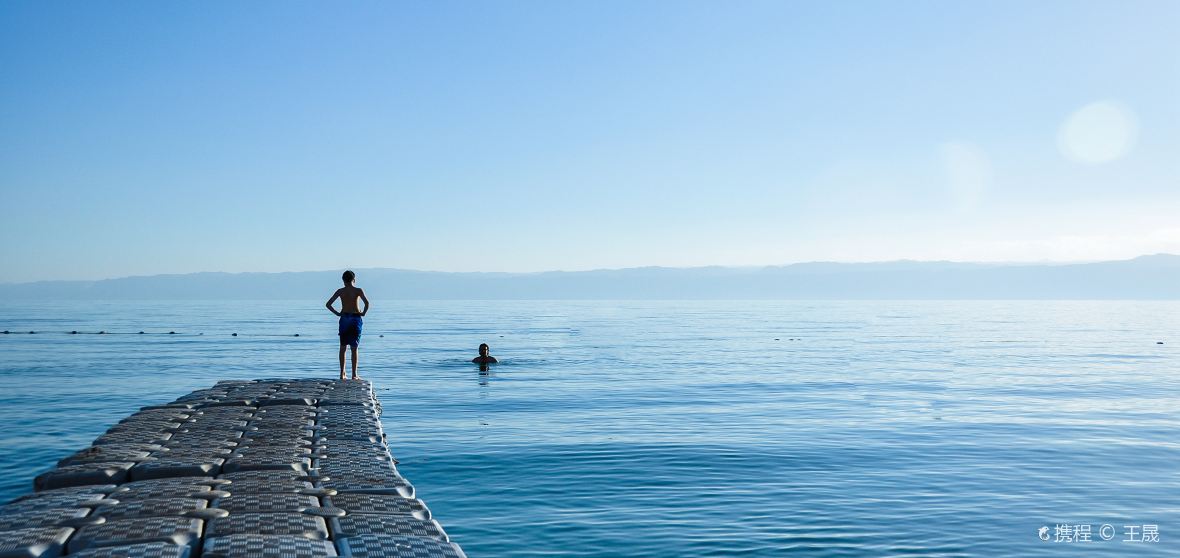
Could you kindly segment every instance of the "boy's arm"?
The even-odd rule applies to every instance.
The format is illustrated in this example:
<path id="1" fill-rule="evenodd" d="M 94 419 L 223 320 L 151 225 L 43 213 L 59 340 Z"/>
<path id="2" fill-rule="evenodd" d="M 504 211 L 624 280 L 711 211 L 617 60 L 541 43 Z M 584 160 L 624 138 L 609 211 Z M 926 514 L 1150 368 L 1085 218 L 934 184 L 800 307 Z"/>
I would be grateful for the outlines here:
<path id="1" fill-rule="evenodd" d="M 341 314 L 333 308 L 333 303 L 340 297 L 340 293 L 339 288 L 326 303 L 325 305 L 329 311 L 338 316 Z"/>
<path id="2" fill-rule="evenodd" d="M 370 304 L 363 290 L 364 289 L 359 289 L 359 296 L 365 305 L 360 313 L 361 316 L 363 316 L 367 313 Z"/>

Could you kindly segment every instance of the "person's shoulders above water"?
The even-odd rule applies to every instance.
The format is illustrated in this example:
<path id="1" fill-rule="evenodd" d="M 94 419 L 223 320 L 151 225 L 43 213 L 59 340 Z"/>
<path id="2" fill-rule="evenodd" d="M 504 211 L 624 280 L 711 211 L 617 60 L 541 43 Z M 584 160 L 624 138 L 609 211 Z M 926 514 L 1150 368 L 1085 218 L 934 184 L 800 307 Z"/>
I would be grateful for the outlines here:
<path id="1" fill-rule="evenodd" d="M 479 356 L 472 359 L 471 363 L 481 364 L 485 364 L 498 363 L 498 360 L 494 357 L 490 356 L 482 357 L 484 356 Z"/>

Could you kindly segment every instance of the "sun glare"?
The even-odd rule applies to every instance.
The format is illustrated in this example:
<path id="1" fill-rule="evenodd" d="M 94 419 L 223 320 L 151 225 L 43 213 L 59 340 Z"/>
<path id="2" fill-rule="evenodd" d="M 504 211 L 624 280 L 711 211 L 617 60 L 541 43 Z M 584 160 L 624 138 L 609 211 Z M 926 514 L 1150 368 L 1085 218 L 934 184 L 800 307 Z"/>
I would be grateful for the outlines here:
<path id="1" fill-rule="evenodd" d="M 1128 153 L 1133 147 L 1137 131 L 1137 123 L 1134 115 L 1130 109 L 1119 103 L 1110 101 L 1102 101 L 1089 104 L 1072 113 L 1061 126 L 1058 136 L 1058 146 L 1062 154 L 1072 161 L 1089 164 L 1105 163 L 1119 159 Z"/>

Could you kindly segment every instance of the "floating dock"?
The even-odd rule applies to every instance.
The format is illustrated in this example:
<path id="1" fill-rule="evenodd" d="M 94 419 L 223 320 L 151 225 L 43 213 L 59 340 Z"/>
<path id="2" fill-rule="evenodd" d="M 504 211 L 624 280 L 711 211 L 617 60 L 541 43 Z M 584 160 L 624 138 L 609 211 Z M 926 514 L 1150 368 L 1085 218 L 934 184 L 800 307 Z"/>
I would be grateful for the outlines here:
<path id="1" fill-rule="evenodd" d="M 0 558 L 75 556 L 89 558 L 243 558 L 364 557 L 463 558 L 464 553 L 447 535 L 396 468 L 379 419 L 382 410 L 369 382 L 292 379 L 223 381 L 163 405 L 146 407 L 110 428 L 89 447 L 66 458 L 34 480 L 34 491 L 0 507 Z"/>

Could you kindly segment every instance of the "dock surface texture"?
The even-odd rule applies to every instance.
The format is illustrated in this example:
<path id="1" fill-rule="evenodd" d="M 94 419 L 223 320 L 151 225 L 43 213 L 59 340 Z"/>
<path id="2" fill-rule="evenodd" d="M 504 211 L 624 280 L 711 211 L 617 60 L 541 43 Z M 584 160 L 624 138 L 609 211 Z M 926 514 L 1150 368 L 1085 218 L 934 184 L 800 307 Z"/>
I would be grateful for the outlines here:
<path id="1" fill-rule="evenodd" d="M 145 407 L 109 429 L 90 446 L 66 458 L 34 480 L 34 491 L 0 507 L 0 557 L 50 558 L 63 555 L 90 558 L 293 558 L 334 556 L 440 558 L 465 557 L 461 549 L 450 540 L 411 486 L 397 471 L 380 422 L 381 407 L 368 381 L 269 380 L 223 381 L 163 405 Z"/>

